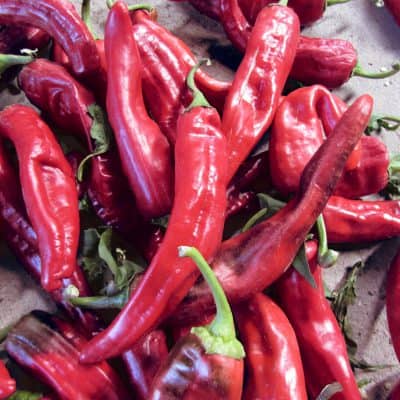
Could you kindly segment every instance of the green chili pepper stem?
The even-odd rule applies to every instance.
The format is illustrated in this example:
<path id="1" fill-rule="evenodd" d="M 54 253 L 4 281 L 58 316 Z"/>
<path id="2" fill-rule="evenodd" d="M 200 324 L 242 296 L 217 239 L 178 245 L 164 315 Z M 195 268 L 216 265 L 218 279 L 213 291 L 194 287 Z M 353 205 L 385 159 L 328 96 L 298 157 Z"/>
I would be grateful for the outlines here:
<path id="1" fill-rule="evenodd" d="M 287 203 L 284 202 L 274 198 L 271 196 L 267 194 L 263 193 L 259 193 L 258 192 L 257 197 L 262 203 L 267 204 L 268 208 L 278 210 L 284 207 Z"/>
<path id="2" fill-rule="evenodd" d="M 256 223 L 268 213 L 269 209 L 267 208 L 262 208 L 252 216 L 250 218 L 245 224 L 241 230 L 241 232 L 244 232 L 248 230 L 253 227 Z"/>
<path id="3" fill-rule="evenodd" d="M 389 175 L 391 176 L 400 173 L 400 154 L 397 154 L 391 158 L 388 170 L 389 170 Z"/>
<path id="4" fill-rule="evenodd" d="M 81 10 L 81 15 L 82 19 L 85 23 L 91 33 L 96 40 L 96 36 L 94 33 L 92 24 L 91 19 L 91 5 L 90 0 L 84 0 L 82 1 Z"/>
<path id="5" fill-rule="evenodd" d="M 199 107 L 212 107 L 209 103 L 202 92 L 196 86 L 194 78 L 195 74 L 200 67 L 205 64 L 209 65 L 211 60 L 206 59 L 202 59 L 191 69 L 187 77 L 186 81 L 188 88 L 192 91 L 193 99 L 189 106 L 186 109 L 186 111 L 190 111 L 192 108 Z"/>
<path id="6" fill-rule="evenodd" d="M 196 248 L 187 246 L 178 246 L 178 253 L 180 257 L 189 257 L 195 262 L 209 286 L 211 290 L 216 306 L 216 315 L 213 321 L 208 326 L 192 328 L 191 333 L 199 337 L 205 348 L 207 354 L 219 354 L 228 356 L 234 358 L 244 358 L 244 351 L 243 347 L 236 337 L 234 322 L 231 309 L 224 292 L 213 272 L 211 268 L 201 254 Z"/>
<path id="7" fill-rule="evenodd" d="M 22 55 L 4 54 L 0 54 L 0 76 L 9 68 L 13 66 L 27 64 L 33 61 L 35 57 L 32 55 Z"/>
<path id="8" fill-rule="evenodd" d="M 287 6 L 288 4 L 288 0 L 281 0 L 277 3 L 282 6 Z"/>
<path id="9" fill-rule="evenodd" d="M 339 253 L 335 251 L 328 248 L 326 229 L 324 221 L 322 214 L 317 218 L 316 224 L 319 238 L 318 253 L 318 261 L 321 267 L 327 268 L 333 265 L 337 260 Z"/>
<path id="10" fill-rule="evenodd" d="M 106 0 L 106 1 L 107 6 L 110 10 L 115 2 L 115 0 Z"/>
<path id="11" fill-rule="evenodd" d="M 330 6 L 338 4 L 346 3 L 352 1 L 350 0 L 327 0 L 326 2 L 326 6 Z"/>
<path id="12" fill-rule="evenodd" d="M 382 72 L 377 72 L 373 73 L 365 71 L 359 63 L 358 62 L 356 66 L 353 70 L 353 71 L 352 75 L 371 79 L 380 79 L 389 77 L 394 75 L 398 72 L 400 71 L 400 64 L 399 62 L 392 65 L 392 69 Z"/>
<path id="13" fill-rule="evenodd" d="M 80 297 L 72 297 L 68 299 L 72 305 L 84 308 L 95 309 L 122 309 L 126 304 L 129 298 L 129 290 L 125 290 L 113 296 L 102 296 Z"/>
<path id="14" fill-rule="evenodd" d="M 147 4 L 136 4 L 134 5 L 128 5 L 128 9 L 129 11 L 144 10 L 151 12 L 154 10 L 154 6 Z M 111 9 L 114 4 L 116 0 L 108 0 L 106 1 L 108 9 Z"/>

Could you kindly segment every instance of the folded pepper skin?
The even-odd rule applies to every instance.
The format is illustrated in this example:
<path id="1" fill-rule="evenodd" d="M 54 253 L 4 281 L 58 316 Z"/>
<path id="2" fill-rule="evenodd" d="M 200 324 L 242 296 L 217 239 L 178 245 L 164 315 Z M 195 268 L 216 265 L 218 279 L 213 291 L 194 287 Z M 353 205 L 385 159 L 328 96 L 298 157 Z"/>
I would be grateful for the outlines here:
<path id="1" fill-rule="evenodd" d="M 78 197 L 72 170 L 53 134 L 48 127 L 40 118 L 36 111 L 29 107 L 21 105 L 13 105 L 4 109 L 0 114 L 0 135 L 12 141 L 16 150 L 20 167 L 19 172 L 23 195 L 29 218 L 38 237 L 38 246 L 42 265 L 41 278 L 42 287 L 48 291 L 52 291 L 61 287 L 63 278 L 69 278 L 75 270 L 79 235 L 79 224 Z"/>
<path id="2" fill-rule="evenodd" d="M 243 394 L 243 400 L 287 400 L 285 399 L 307 400 L 307 395 L 303 367 L 300 352 L 295 333 L 288 319 L 276 303 L 262 293 L 258 293 L 245 302 L 238 305 L 234 308 L 234 314 L 240 339 L 244 346 L 246 354 L 245 362 L 246 376 Z"/>
<path id="3" fill-rule="evenodd" d="M 280 100 L 281 94 L 291 68 L 295 55 L 300 33 L 300 24 L 297 16 L 290 8 L 278 5 L 263 8 L 258 17 L 249 39 L 244 57 L 236 73 L 227 97 L 224 108 L 222 123 L 223 130 L 227 138 L 228 148 L 228 178 L 232 178 L 241 164 L 270 125 Z"/>
<path id="4" fill-rule="evenodd" d="M 234 303 L 245 299 L 255 293 L 263 290 L 280 277 L 290 265 L 307 235 L 329 199 L 342 172 L 347 159 L 357 143 L 368 123 L 372 110 L 373 100 L 369 95 L 363 95 L 356 100 L 343 115 L 332 133 L 314 155 L 303 172 L 299 191 L 294 199 L 272 217 L 246 231 L 223 242 L 213 259 L 212 266 L 230 302 Z M 192 288 L 173 316 L 174 322 L 196 320 L 196 315 L 208 313 L 213 306 L 211 296 L 205 284 L 201 281 Z"/>
<path id="5" fill-rule="evenodd" d="M 210 107 L 196 106 L 181 114 L 178 120 L 175 148 L 175 193 L 174 202 L 165 236 L 161 245 L 145 273 L 143 278 L 135 289 L 128 303 L 108 328 L 98 335 L 84 348 L 81 358 L 82 362 L 92 362 L 119 354 L 126 350 L 173 312 L 200 275 L 192 260 L 178 258 L 177 247 L 183 243 L 195 246 L 200 250 L 206 259 L 211 259 L 221 244 L 225 217 L 227 177 L 226 139 L 221 130 L 221 121 L 217 110 Z M 130 321 L 136 321 L 133 326 Z"/>
<path id="6" fill-rule="evenodd" d="M 2 361 L 0 361 L 0 398 L 1 400 L 6 399 L 14 393 L 16 389 L 16 383 L 14 379 L 12 379 L 6 367 Z"/>
<path id="7" fill-rule="evenodd" d="M 316 289 L 293 268 L 289 269 L 278 281 L 275 285 L 278 301 L 293 327 L 297 337 L 301 353 L 307 386 L 311 398 L 316 398 L 325 386 L 334 382 L 339 382 L 342 386 L 343 390 L 330 398 L 334 400 L 360 400 L 361 396 L 355 377 L 350 365 L 345 341 L 339 325 L 328 301 L 325 297 L 322 279 L 321 269 L 316 260 L 316 250 L 317 244 L 313 242 L 307 242 L 306 247 L 307 258 L 314 278 L 317 284 Z"/>
<path id="8" fill-rule="evenodd" d="M 128 178 L 139 211 L 145 219 L 149 219 L 165 215 L 171 210 L 173 197 L 173 176 L 171 152 L 168 142 L 156 123 L 150 118 L 145 107 L 142 94 L 142 64 L 136 44 L 133 37 L 133 30 L 127 6 L 118 0 L 109 12 L 105 29 L 105 49 L 108 66 L 107 81 L 107 110 L 110 123 L 113 129 L 124 172 Z"/>

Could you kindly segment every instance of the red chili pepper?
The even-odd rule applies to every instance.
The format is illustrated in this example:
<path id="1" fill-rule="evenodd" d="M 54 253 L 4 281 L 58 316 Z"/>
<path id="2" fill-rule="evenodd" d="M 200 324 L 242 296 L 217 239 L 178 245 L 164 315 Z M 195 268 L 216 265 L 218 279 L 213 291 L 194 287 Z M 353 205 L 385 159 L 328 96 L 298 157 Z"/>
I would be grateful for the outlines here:
<path id="1" fill-rule="evenodd" d="M 14 379 L 12 379 L 6 367 L 2 361 L 0 361 L 0 398 L 1 400 L 6 399 L 14 393 L 16 389 L 16 383 Z"/>
<path id="2" fill-rule="evenodd" d="M 122 356 L 128 375 L 129 380 L 135 392 L 135 399 L 142 400 L 148 400 L 152 383 L 158 370 L 168 355 L 168 350 L 166 342 L 167 338 L 162 330 L 155 330 L 145 336 L 130 350 L 124 353 Z"/>
<path id="3" fill-rule="evenodd" d="M 400 25 L 400 5 L 398 1 L 394 0 L 385 0 L 384 4 L 391 13 L 395 19 L 398 25 Z"/>
<path id="4" fill-rule="evenodd" d="M 184 243 L 197 246 L 208 260 L 212 257 L 221 243 L 226 205 L 226 140 L 221 131 L 221 122 L 217 111 L 209 106 L 204 97 L 199 100 L 201 93 L 196 90 L 193 80 L 194 68 L 188 79 L 190 88 L 194 90 L 194 99 L 191 106 L 179 117 L 175 150 L 175 198 L 165 237 L 158 251 L 126 306 L 109 327 L 94 338 L 84 350 L 80 360 L 84 362 L 91 362 L 121 353 L 136 342 L 173 311 L 191 288 L 198 276 L 195 265 L 189 260 L 181 260 L 176 251 L 177 246 Z M 133 327 L 129 321 L 136 321 Z"/>
<path id="5" fill-rule="evenodd" d="M 193 6 L 200 12 L 216 20 L 220 19 L 219 18 L 220 12 L 220 0 L 189 0 L 189 3 Z"/>
<path id="6" fill-rule="evenodd" d="M 190 70 L 196 63 L 194 55 L 184 42 L 156 22 L 151 19 L 148 13 L 140 10 L 130 14 L 134 24 L 134 37 L 139 50 L 143 65 L 142 77 L 143 81 L 143 88 L 146 104 L 149 108 L 151 114 L 171 143 L 175 143 L 176 133 L 176 122 L 179 115 L 191 101 L 191 95 L 186 86 L 185 81 Z M 226 95 L 230 87 L 230 83 L 216 80 L 199 69 L 196 74 L 196 83 L 212 105 L 222 110 Z"/>
<path id="7" fill-rule="evenodd" d="M 108 68 L 107 109 L 110 122 L 113 129 L 121 159 L 123 169 L 127 176 L 136 199 L 137 206 L 141 214 L 147 219 L 167 214 L 172 206 L 173 188 L 172 182 L 173 178 L 169 144 L 158 126 L 148 115 L 143 101 L 141 81 L 141 62 L 139 53 L 133 37 L 132 25 L 127 7 L 123 2 L 118 1 L 113 6 L 108 16 L 105 31 L 105 45 Z"/>
<path id="8" fill-rule="evenodd" d="M 105 363 L 87 366 L 79 363 L 79 353 L 76 347 L 59 333 L 31 315 L 22 318 L 10 331 L 5 342 L 6 351 L 16 362 L 56 392 L 60 399 L 68 400 L 73 399 L 91 400 L 98 399 L 122 400 L 132 398 L 118 377 L 110 367 L 105 368 Z"/>
<path id="9" fill-rule="evenodd" d="M 293 8 L 299 17 L 302 25 L 308 25 L 322 18 L 324 12 L 326 7 L 326 0 L 289 0 L 289 6 Z"/>
<path id="10" fill-rule="evenodd" d="M 400 382 L 398 382 L 389 395 L 388 400 L 399 400 L 400 398 Z"/>
<path id="11" fill-rule="evenodd" d="M 249 40 L 245 55 L 236 73 L 224 107 L 223 120 L 223 130 L 227 137 L 228 145 L 228 177 L 232 178 L 240 165 L 247 156 L 271 123 L 279 103 L 282 90 L 287 78 L 294 58 L 300 30 L 297 16 L 291 9 L 279 5 L 275 5 L 264 9 L 259 15 Z"/>
<path id="12" fill-rule="evenodd" d="M 185 246 L 180 246 L 179 253 L 182 257 L 189 257 L 194 260 L 211 289 L 217 310 L 216 316 L 209 325 L 193 328 L 189 334 L 178 341 L 165 361 L 154 379 L 152 389 L 148 399 L 183 400 L 207 399 L 214 400 L 224 399 L 229 400 L 241 399 L 243 376 L 243 363 L 244 351 L 242 345 L 236 338 L 235 328 L 231 310 L 220 285 L 205 260 L 196 249 Z"/>
<path id="13" fill-rule="evenodd" d="M 35 231 L 38 235 L 38 245 L 42 263 L 41 282 L 44 289 L 50 291 L 61 287 L 61 279 L 70 277 L 75 269 L 79 235 L 79 217 L 77 195 L 75 184 L 71 169 L 51 131 L 32 108 L 20 105 L 12 105 L 3 110 L 0 114 L 0 135 L 11 140 L 16 148 L 20 167 L 20 178 L 23 194 L 29 217 Z"/>
<path id="14" fill-rule="evenodd" d="M 238 302 L 264 289 L 279 277 L 289 266 L 313 225 L 325 206 L 341 174 L 347 158 L 358 141 L 368 122 L 372 109 L 372 97 L 365 95 L 357 99 L 344 114 L 334 130 L 308 164 L 302 175 L 300 190 L 294 199 L 275 215 L 250 229 L 223 242 L 213 260 L 212 265 L 215 272 L 220 279 L 226 294 L 231 302 Z M 207 288 L 203 283 L 199 283 L 191 290 L 174 315 L 174 320 L 188 321 L 198 315 L 209 311 L 212 306 L 212 302 Z"/>
<path id="15" fill-rule="evenodd" d="M 240 336 L 246 352 L 245 365 L 247 374 L 244 389 L 243 400 L 266 399 L 286 399 L 307 400 L 307 395 L 303 369 L 300 352 L 295 333 L 283 311 L 269 298 L 263 294 L 258 293 L 245 302 L 234 308 L 234 314 Z"/>
<path id="16" fill-rule="evenodd" d="M 18 52 L 23 48 L 34 49 L 41 49 L 49 42 L 50 38 L 44 31 L 30 26 L 12 25 L 2 25 L 0 28 L 0 53 L 7 54 L 7 53 Z"/>
<path id="17" fill-rule="evenodd" d="M 360 400 L 361 396 L 348 358 L 345 340 L 329 303 L 325 297 L 322 280 L 321 269 L 317 264 L 316 257 L 316 242 L 308 242 L 306 246 L 306 252 L 311 271 L 317 284 L 316 289 L 292 267 L 275 285 L 280 304 L 292 325 L 296 334 L 302 357 L 307 387 L 311 397 L 315 399 L 326 385 L 337 382 L 343 387 L 342 391 L 332 397 L 332 400 Z"/>

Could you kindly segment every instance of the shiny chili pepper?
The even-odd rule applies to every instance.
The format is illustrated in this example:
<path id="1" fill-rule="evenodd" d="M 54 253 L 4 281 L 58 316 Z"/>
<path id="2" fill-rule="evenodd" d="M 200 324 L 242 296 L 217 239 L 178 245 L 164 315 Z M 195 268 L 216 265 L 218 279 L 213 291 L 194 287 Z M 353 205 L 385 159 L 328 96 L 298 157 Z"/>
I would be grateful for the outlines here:
<path id="1" fill-rule="evenodd" d="M 226 218 L 236 214 L 244 210 L 250 209 L 258 203 L 256 193 L 251 191 L 246 192 L 234 192 L 229 194 L 227 201 Z"/>
<path id="2" fill-rule="evenodd" d="M 398 25 L 400 25 L 400 5 L 398 1 L 394 0 L 385 0 L 384 4 L 391 13 L 395 19 Z"/>
<path id="3" fill-rule="evenodd" d="M 164 215 L 169 212 L 172 204 L 173 190 L 173 178 L 169 144 L 156 123 L 149 117 L 143 101 L 141 79 L 141 59 L 133 35 L 132 25 L 127 7 L 123 2 L 117 1 L 109 12 L 105 29 L 105 47 L 108 66 L 107 110 L 110 122 L 113 129 L 121 159 L 123 169 L 127 176 L 136 199 L 137 206 L 141 214 L 148 219 Z"/>
<path id="4" fill-rule="evenodd" d="M 16 389 L 16 383 L 14 379 L 12 379 L 6 367 L 2 361 L 0 361 L 0 398 L 1 400 L 6 399 L 14 393 Z"/>
<path id="5" fill-rule="evenodd" d="M 223 130 L 227 137 L 228 147 L 228 177 L 231 178 L 271 123 L 280 99 L 281 93 L 289 73 L 294 58 L 299 36 L 299 22 L 297 17 L 291 9 L 278 5 L 264 8 L 260 13 L 249 40 L 245 55 L 234 78 L 232 85 L 225 103 L 222 122 Z"/>
<path id="6" fill-rule="evenodd" d="M 60 399 L 68 400 L 73 399 L 91 400 L 98 399 L 112 399 L 119 400 L 132 398 L 114 371 L 112 376 L 109 372 L 111 367 L 104 368 L 104 363 L 87 366 L 79 363 L 79 353 L 77 348 L 61 334 L 33 316 L 29 315 L 22 318 L 10 331 L 5 342 L 5 347 L 10 357 L 57 393 Z"/>
<path id="7" fill-rule="evenodd" d="M 250 229 L 223 242 L 213 259 L 212 265 L 216 274 L 220 279 L 226 294 L 231 302 L 238 302 L 264 289 L 279 277 L 287 269 L 317 218 L 323 210 L 341 174 L 347 158 L 360 138 L 367 124 L 371 114 L 373 101 L 370 96 L 364 95 L 357 99 L 343 115 L 334 130 L 308 164 L 302 175 L 300 190 L 292 201 L 272 217 L 264 221 Z M 196 315 L 208 312 L 213 305 L 207 288 L 202 282 L 193 287 L 174 315 L 174 321 L 196 319 Z"/>
<path id="8" fill-rule="evenodd" d="M 308 390 L 311 397 L 315 399 L 326 385 L 337 382 L 343 387 L 342 391 L 333 396 L 331 400 L 360 400 L 361 396 L 348 358 L 346 344 L 339 325 L 328 301 L 325 297 L 322 280 L 321 269 L 316 262 L 316 242 L 307 242 L 306 247 L 306 252 L 311 271 L 317 284 L 315 288 L 293 268 L 287 271 L 275 285 L 279 304 L 283 309 L 294 329 L 300 348 Z"/>
<path id="9" fill-rule="evenodd" d="M 179 115 L 191 101 L 191 95 L 186 86 L 185 81 L 190 70 L 196 63 L 194 55 L 184 42 L 150 18 L 149 14 L 144 11 L 135 11 L 131 16 L 134 26 L 134 36 L 143 64 L 142 81 L 145 100 L 152 116 L 159 125 L 162 131 L 167 137 L 171 144 L 175 143 L 176 137 L 176 122 Z M 196 83 L 212 105 L 222 110 L 226 95 L 230 87 L 230 83 L 216 80 L 201 70 L 196 72 Z"/>
<path id="10" fill-rule="evenodd" d="M 148 399 L 153 380 L 158 370 L 168 355 L 168 349 L 166 341 L 166 336 L 162 330 L 154 330 L 145 336 L 130 350 L 122 354 L 122 356 L 128 375 L 129 381 L 135 392 L 135 399 L 142 400 L 146 400 Z"/>
<path id="11" fill-rule="evenodd" d="M 175 197 L 165 237 L 158 251 L 126 306 L 107 329 L 95 337 L 85 348 L 81 357 L 82 362 L 91 362 L 118 354 L 126 350 L 170 314 L 184 297 L 197 279 L 198 273 L 194 264 L 189 259 L 181 260 L 176 251 L 177 246 L 184 242 L 198 247 L 208 260 L 212 257 L 221 243 L 226 205 L 226 189 L 227 185 L 226 172 L 226 139 L 221 130 L 221 122 L 217 110 L 210 107 L 205 99 L 195 87 L 193 80 L 194 68 L 188 78 L 189 86 L 194 92 L 193 102 L 179 118 L 175 148 Z M 129 321 L 137 321 L 133 326 Z"/>
<path id="12" fill-rule="evenodd" d="M 12 141 L 16 149 L 20 167 L 19 171 L 23 194 L 29 217 L 35 231 L 38 235 L 38 246 L 42 263 L 41 284 L 45 290 L 50 291 L 61 287 L 61 279 L 70 277 L 75 269 L 79 235 L 79 218 L 77 194 L 71 168 L 53 134 L 32 108 L 21 105 L 12 105 L 3 110 L 0 114 L 0 135 Z"/>
<path id="13" fill-rule="evenodd" d="M 181 257 L 189 257 L 194 260 L 211 289 L 216 306 L 217 313 L 210 325 L 193 328 L 189 334 L 178 341 L 165 361 L 154 379 L 153 385 L 148 399 L 183 400 L 208 399 L 213 400 L 224 399 L 228 400 L 241 399 L 243 376 L 243 363 L 244 351 L 241 343 L 237 340 L 232 313 L 229 305 L 221 287 L 211 269 L 199 252 L 194 247 L 180 246 L 179 253 Z"/>
<path id="14" fill-rule="evenodd" d="M 243 400 L 266 399 L 286 399 L 307 400 L 307 395 L 303 368 L 298 344 L 295 333 L 283 311 L 269 298 L 261 293 L 258 293 L 245 302 L 234 308 L 234 316 L 237 323 L 240 338 L 243 343 L 246 352 L 245 367 L 247 372 L 243 396 Z"/>

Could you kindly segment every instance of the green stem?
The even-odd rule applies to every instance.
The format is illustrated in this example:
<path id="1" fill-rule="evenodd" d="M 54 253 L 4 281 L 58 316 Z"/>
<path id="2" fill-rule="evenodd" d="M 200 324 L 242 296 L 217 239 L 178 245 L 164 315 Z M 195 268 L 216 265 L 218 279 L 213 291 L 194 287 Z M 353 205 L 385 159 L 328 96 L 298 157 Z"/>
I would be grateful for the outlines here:
<path id="1" fill-rule="evenodd" d="M 111 9 L 115 2 L 115 0 L 106 0 L 107 7 L 110 9 Z"/>
<path id="2" fill-rule="evenodd" d="M 316 224 L 319 238 L 318 255 L 318 261 L 321 267 L 326 268 L 330 267 L 336 263 L 339 253 L 335 251 L 328 248 L 326 229 L 324 221 L 322 214 L 317 218 Z"/>
<path id="3" fill-rule="evenodd" d="M 113 296 L 102 296 L 80 297 L 72 297 L 68 299 L 72 305 L 84 308 L 95 309 L 121 309 L 125 306 L 129 299 L 129 289 L 127 289 Z"/>
<path id="4" fill-rule="evenodd" d="M 147 4 L 137 4 L 133 5 L 130 5 L 128 6 L 128 10 L 131 12 L 139 10 L 145 10 L 151 13 L 154 11 L 155 7 L 151 5 Z"/>
<path id="5" fill-rule="evenodd" d="M 282 6 L 287 6 L 288 4 L 288 0 L 281 0 L 277 3 Z"/>
<path id="6" fill-rule="evenodd" d="M 277 199 L 276 199 L 269 195 L 264 193 L 259 193 L 258 192 L 257 197 L 262 204 L 266 207 L 272 211 L 277 211 L 284 207 L 286 203 Z"/>
<path id="7" fill-rule="evenodd" d="M 232 312 L 224 292 L 221 286 L 211 268 L 201 254 L 196 248 L 187 246 L 178 246 L 178 252 L 180 257 L 189 257 L 195 262 L 209 286 L 211 290 L 216 306 L 216 315 L 214 319 L 208 326 L 192 328 L 191 332 L 199 337 L 205 348 L 207 354 L 219 354 L 234 358 L 244 358 L 244 350 L 242 345 L 236 338 L 236 334 Z"/>
<path id="8" fill-rule="evenodd" d="M 254 226 L 256 224 L 265 216 L 268 214 L 269 210 L 268 208 L 262 208 L 252 216 L 250 218 L 245 224 L 241 230 L 241 232 L 244 232 L 248 230 Z"/>
<path id="9" fill-rule="evenodd" d="M 326 4 L 327 6 L 331 6 L 333 5 L 346 3 L 352 1 L 350 0 L 327 0 Z"/>
<path id="10" fill-rule="evenodd" d="M 36 58 L 32 55 L 22 55 L 4 54 L 0 54 L 0 76 L 9 68 L 13 66 L 27 64 L 33 61 Z"/>
<path id="11" fill-rule="evenodd" d="M 400 62 L 393 64 L 391 69 L 387 71 L 377 72 L 374 73 L 365 71 L 359 63 L 358 62 L 356 66 L 353 70 L 353 71 L 352 75 L 371 79 L 381 79 L 389 77 L 394 75 L 398 72 L 400 71 Z"/>
<path id="12" fill-rule="evenodd" d="M 392 175 L 400 173 L 400 154 L 397 154 L 391 158 L 389 166 L 389 171 L 390 175 Z"/>
<path id="13" fill-rule="evenodd" d="M 186 82 L 189 89 L 192 93 L 193 99 L 189 106 L 185 109 L 188 111 L 196 107 L 212 107 L 207 100 L 204 95 L 197 87 L 194 80 L 195 74 L 200 67 L 204 64 L 208 64 L 211 62 L 207 59 L 202 59 L 191 69 L 187 77 Z"/>
<path id="14" fill-rule="evenodd" d="M 82 19 L 85 23 L 91 33 L 96 40 L 96 34 L 95 36 L 91 20 L 91 5 L 90 0 L 83 0 L 82 2 L 81 9 L 81 13 Z"/>

